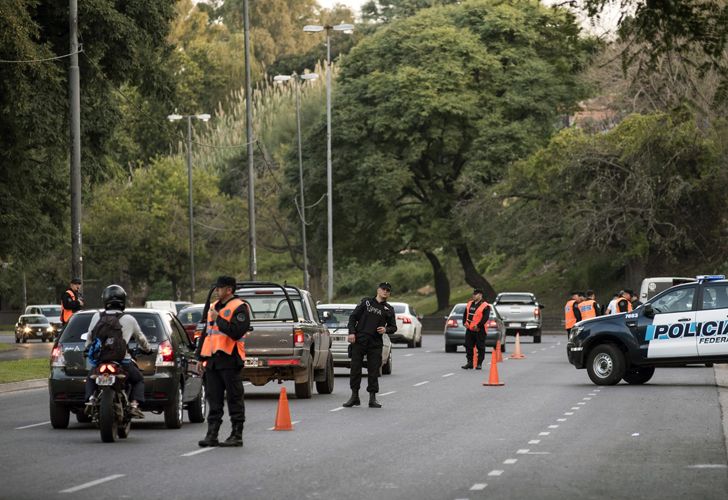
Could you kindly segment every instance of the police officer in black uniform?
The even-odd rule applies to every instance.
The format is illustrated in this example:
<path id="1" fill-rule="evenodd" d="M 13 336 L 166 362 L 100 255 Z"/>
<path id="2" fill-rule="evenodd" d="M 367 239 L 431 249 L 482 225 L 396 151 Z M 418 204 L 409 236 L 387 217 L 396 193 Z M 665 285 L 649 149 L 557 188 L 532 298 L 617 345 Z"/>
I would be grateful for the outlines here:
<path id="1" fill-rule="evenodd" d="M 198 359 L 206 360 L 205 375 L 205 386 L 209 405 L 208 428 L 205 438 L 198 443 L 200 447 L 217 446 L 243 446 L 242 436 L 245 419 L 243 376 L 244 336 L 250 329 L 250 314 L 248 304 L 234 296 L 236 285 L 235 278 L 228 276 L 220 276 L 215 284 L 218 300 L 210 305 L 205 330 L 199 340 L 196 353 Z M 225 396 L 226 394 L 232 429 L 230 436 L 222 444 L 218 440 L 218 434 L 222 421 Z"/>
<path id="2" fill-rule="evenodd" d="M 361 381 L 361 374 L 364 354 L 367 356 L 368 383 L 367 390 L 370 394 L 369 407 L 374 408 L 381 408 L 381 404 L 376 399 L 376 394 L 379 390 L 378 380 L 382 359 L 383 340 L 381 335 L 394 333 L 397 329 L 394 311 L 393 307 L 386 302 L 391 292 L 391 285 L 387 282 L 381 282 L 377 289 L 377 293 L 375 297 L 363 299 L 351 314 L 348 325 L 349 334 L 348 340 L 351 344 L 351 359 L 350 382 L 352 393 L 350 399 L 342 406 L 347 407 L 360 406 L 359 392 Z"/>

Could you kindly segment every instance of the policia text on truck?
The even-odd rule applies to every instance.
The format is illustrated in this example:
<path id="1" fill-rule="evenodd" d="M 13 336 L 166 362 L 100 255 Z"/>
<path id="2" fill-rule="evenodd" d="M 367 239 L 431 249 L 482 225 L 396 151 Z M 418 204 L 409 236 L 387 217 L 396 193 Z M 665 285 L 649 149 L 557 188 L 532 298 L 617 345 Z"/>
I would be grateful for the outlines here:
<path id="1" fill-rule="evenodd" d="M 695 282 L 674 286 L 653 297 L 650 301 L 630 312 L 605 316 L 578 322 L 571 331 L 567 345 L 568 360 L 578 369 L 586 368 L 590 379 L 597 385 L 613 385 L 623 380 L 631 384 L 643 384 L 653 376 L 656 367 L 703 363 L 728 363 L 728 282 L 723 275 L 713 276 L 698 276 Z"/>

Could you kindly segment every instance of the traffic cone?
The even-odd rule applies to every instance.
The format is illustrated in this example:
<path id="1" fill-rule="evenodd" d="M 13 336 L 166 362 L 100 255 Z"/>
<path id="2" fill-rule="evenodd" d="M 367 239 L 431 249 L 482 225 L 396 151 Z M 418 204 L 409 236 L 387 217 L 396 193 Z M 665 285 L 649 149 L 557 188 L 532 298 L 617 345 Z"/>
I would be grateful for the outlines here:
<path id="1" fill-rule="evenodd" d="M 285 387 L 282 387 L 276 414 L 275 425 L 273 430 L 278 431 L 293 431 L 291 420 L 287 396 Z"/>
<path id="2" fill-rule="evenodd" d="M 520 333 L 516 333 L 516 340 L 514 353 L 510 356 L 510 359 L 522 359 L 526 357 L 526 356 L 522 354 L 521 350 L 520 341 Z"/>
<path id="3" fill-rule="evenodd" d="M 489 375 L 488 382 L 483 382 L 482 386 L 503 386 L 504 384 L 499 381 L 497 366 L 497 355 L 495 349 L 492 353 L 492 358 L 491 362 Z"/>
<path id="4" fill-rule="evenodd" d="M 500 340 L 498 340 L 496 344 L 495 350 L 496 352 L 496 361 L 499 363 L 503 361 L 503 358 L 502 353 Z"/>
<path id="5" fill-rule="evenodd" d="M 478 364 L 478 356 L 477 351 L 475 345 L 473 348 L 473 366 L 477 366 Z"/>

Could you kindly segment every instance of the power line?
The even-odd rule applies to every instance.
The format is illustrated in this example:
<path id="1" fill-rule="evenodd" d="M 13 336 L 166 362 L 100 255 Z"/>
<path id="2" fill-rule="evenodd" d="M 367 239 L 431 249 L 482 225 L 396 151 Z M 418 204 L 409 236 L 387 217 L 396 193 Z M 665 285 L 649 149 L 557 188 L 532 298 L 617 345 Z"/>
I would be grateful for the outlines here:
<path id="1" fill-rule="evenodd" d="M 20 60 L 8 60 L 0 59 L 0 63 L 8 64 L 13 63 L 30 63 L 45 62 L 57 60 L 66 58 L 83 52 L 83 48 L 80 46 L 76 52 L 69 53 L 64 55 L 47 58 L 40 59 Z"/>

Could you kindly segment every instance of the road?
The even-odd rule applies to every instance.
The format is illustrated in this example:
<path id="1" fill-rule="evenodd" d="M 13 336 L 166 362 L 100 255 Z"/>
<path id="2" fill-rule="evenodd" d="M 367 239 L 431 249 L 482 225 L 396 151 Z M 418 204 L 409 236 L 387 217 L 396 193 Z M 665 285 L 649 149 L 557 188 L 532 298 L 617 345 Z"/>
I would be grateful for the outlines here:
<path id="1" fill-rule="evenodd" d="M 161 417 L 150 414 L 144 422 L 134 425 L 129 440 L 103 445 L 96 428 L 73 422 L 68 430 L 52 430 L 48 424 L 47 393 L 44 389 L 0 395 L 1 498 L 162 498 L 214 498 L 279 499 L 287 498 L 388 499 L 565 498 L 728 499 L 728 463 L 713 369 L 703 367 L 659 369 L 649 385 L 600 387 L 592 385 L 584 371 L 578 371 L 566 362 L 564 336 L 547 335 L 541 344 L 522 343 L 526 359 L 505 361 L 497 366 L 503 387 L 481 386 L 489 371 L 463 371 L 464 353 L 445 354 L 440 336 L 425 336 L 422 349 L 395 348 L 392 375 L 381 378 L 383 409 L 340 408 L 348 396 L 348 377 L 337 376 L 335 394 L 300 401 L 290 396 L 294 432 L 272 432 L 280 386 L 273 384 L 258 388 L 247 386 L 245 447 L 241 449 L 201 449 L 195 444 L 205 433 L 205 425 L 186 423 L 181 430 L 165 430 Z M 221 438 L 229 433 L 229 422 L 224 422 Z"/>
<path id="2" fill-rule="evenodd" d="M 19 359 L 26 359 L 49 358 L 53 343 L 43 342 L 36 340 L 31 340 L 24 344 L 16 344 L 15 339 L 13 334 L 0 334 L 0 343 L 7 344 L 11 344 L 16 348 L 6 351 L 0 351 L 0 361 L 14 360 Z"/>

